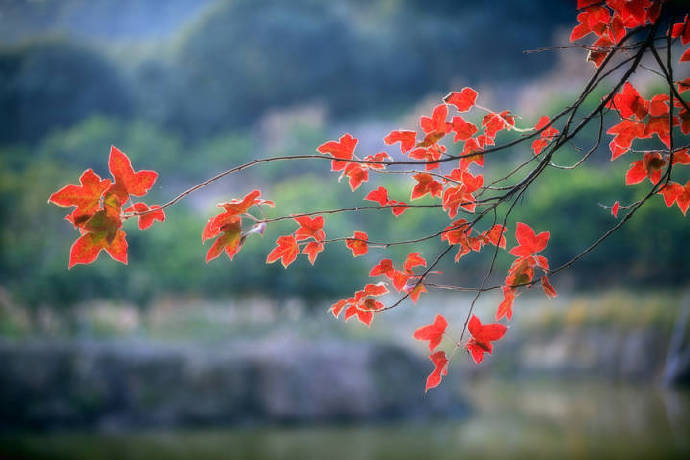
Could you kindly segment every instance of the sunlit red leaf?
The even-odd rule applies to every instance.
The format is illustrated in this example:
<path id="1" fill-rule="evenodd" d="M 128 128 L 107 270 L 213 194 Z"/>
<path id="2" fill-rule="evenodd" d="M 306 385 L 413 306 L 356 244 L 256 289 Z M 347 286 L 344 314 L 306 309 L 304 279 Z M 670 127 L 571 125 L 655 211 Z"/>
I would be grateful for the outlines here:
<path id="1" fill-rule="evenodd" d="M 386 206 L 389 202 L 387 189 L 383 186 L 379 186 L 378 188 L 370 192 L 364 199 L 370 201 L 376 202 L 380 204 L 380 206 Z"/>
<path id="2" fill-rule="evenodd" d="M 471 88 L 465 87 L 459 92 L 452 92 L 444 97 L 444 101 L 447 103 L 455 106 L 459 112 L 466 112 L 470 110 L 475 104 L 478 93 Z"/>
<path id="3" fill-rule="evenodd" d="M 332 162 L 332 171 L 340 171 L 344 169 L 349 162 L 337 160 L 351 160 L 354 154 L 354 150 L 359 140 L 355 138 L 348 133 L 347 133 L 340 137 L 338 141 L 329 141 L 317 147 L 317 151 L 324 154 L 328 154 L 337 159 Z"/>
<path id="4" fill-rule="evenodd" d="M 472 357 L 477 364 L 482 362 L 484 353 L 492 354 L 493 346 L 491 342 L 496 341 L 502 338 L 507 330 L 506 326 L 496 323 L 483 325 L 475 315 L 472 316 L 468 324 L 468 330 L 472 337 L 466 345 L 467 350 L 471 353 Z"/>
<path id="5" fill-rule="evenodd" d="M 516 295 L 515 290 L 507 286 L 504 286 L 503 289 L 504 300 L 500 303 L 496 313 L 495 319 L 499 320 L 505 316 L 509 321 L 512 317 L 512 308 Z"/>
<path id="6" fill-rule="evenodd" d="M 371 277 L 382 275 L 386 275 L 387 276 L 392 277 L 392 274 L 395 270 L 391 259 L 382 259 L 377 265 L 373 267 L 369 274 L 370 278 Z"/>
<path id="7" fill-rule="evenodd" d="M 547 297 L 552 298 L 553 298 L 557 297 L 557 293 L 549 281 L 547 276 L 545 274 L 541 279 L 542 288 Z"/>
<path id="8" fill-rule="evenodd" d="M 146 194 L 156 181 L 159 174 L 154 171 L 146 170 L 135 172 L 129 158 L 115 146 L 111 146 L 109 161 L 109 169 L 115 181 L 109 190 L 113 193 L 117 195 L 121 203 L 125 203 L 130 195 L 137 196 L 142 196 Z"/>
<path id="9" fill-rule="evenodd" d="M 411 150 L 416 144 L 416 131 L 397 130 L 389 133 L 384 139 L 385 144 L 390 145 L 400 142 L 401 153 L 405 153 Z"/>
<path id="10" fill-rule="evenodd" d="M 311 265 L 314 265 L 316 259 L 319 253 L 321 253 L 324 249 L 324 243 L 318 243 L 313 241 L 310 242 L 303 248 L 302 253 L 307 255 Z"/>
<path id="11" fill-rule="evenodd" d="M 425 259 L 417 252 L 409 253 L 403 265 L 403 269 L 408 272 L 417 266 L 421 266 L 426 267 L 427 263 Z"/>
<path id="12" fill-rule="evenodd" d="M 72 214 L 73 217 L 84 215 L 91 215 L 98 209 L 102 194 L 108 189 L 111 184 L 109 179 L 100 180 L 102 179 L 89 168 L 81 174 L 80 181 L 80 185 L 67 185 L 51 195 L 48 201 L 62 207 L 76 206 Z"/>
<path id="13" fill-rule="evenodd" d="M 542 251 L 546 246 L 550 237 L 550 233 L 547 231 L 542 232 L 537 235 L 535 233 L 528 225 L 518 221 L 515 235 L 519 245 L 510 250 L 510 254 L 517 256 L 529 256 Z"/>
<path id="14" fill-rule="evenodd" d="M 162 222 L 165 221 L 165 213 L 157 204 L 149 208 L 144 202 L 138 202 L 124 211 L 127 212 L 132 212 L 145 213 L 138 216 L 138 226 L 140 230 L 145 230 L 153 225 L 154 221 L 158 221 Z"/>
<path id="15" fill-rule="evenodd" d="M 287 268 L 291 263 L 295 261 L 300 251 L 297 241 L 293 235 L 284 235 L 278 237 L 276 241 L 277 247 L 267 256 L 266 263 L 272 263 L 280 259 L 283 266 Z"/>
<path id="16" fill-rule="evenodd" d="M 433 179 L 433 176 L 427 173 L 416 173 L 413 177 L 417 182 L 411 193 L 411 200 L 417 199 L 429 194 L 433 197 L 440 197 L 443 191 L 443 187 L 441 183 Z"/>
<path id="17" fill-rule="evenodd" d="M 295 239 L 299 241 L 311 238 L 318 242 L 323 241 L 326 236 L 323 229 L 324 223 L 324 216 L 317 216 L 313 218 L 309 216 L 299 216 L 293 218 L 300 226 L 295 232 Z"/>
<path id="18" fill-rule="evenodd" d="M 434 353 L 429 356 L 435 367 L 431 374 L 427 378 L 425 389 L 425 393 L 429 390 L 438 386 L 441 382 L 443 376 L 447 375 L 448 369 L 448 360 L 444 351 L 439 351 Z"/>
<path id="19" fill-rule="evenodd" d="M 367 233 L 359 231 L 355 231 L 353 235 L 353 239 L 346 239 L 346 246 L 353 252 L 353 257 L 357 257 L 366 254 L 368 251 L 368 237 Z"/>
<path id="20" fill-rule="evenodd" d="M 418 340 L 423 341 L 429 341 L 428 345 L 430 352 L 433 352 L 436 347 L 441 343 L 443 335 L 448 325 L 446 320 L 441 314 L 437 314 L 433 323 L 419 328 L 414 332 L 413 337 Z"/>

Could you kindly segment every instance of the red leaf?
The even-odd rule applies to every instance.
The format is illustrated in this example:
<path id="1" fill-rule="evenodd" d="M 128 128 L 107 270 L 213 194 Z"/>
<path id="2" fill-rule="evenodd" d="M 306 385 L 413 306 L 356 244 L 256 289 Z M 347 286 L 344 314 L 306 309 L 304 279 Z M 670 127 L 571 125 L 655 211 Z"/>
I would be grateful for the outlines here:
<path id="1" fill-rule="evenodd" d="M 478 365 L 483 359 L 484 352 L 491 354 L 493 349 L 491 341 L 496 341 L 502 338 L 507 330 L 506 326 L 497 323 L 482 325 L 476 315 L 472 315 L 468 325 L 468 329 L 472 337 L 466 345 L 466 349 L 470 352 L 474 360 Z"/>
<path id="2" fill-rule="evenodd" d="M 627 152 L 631 146 L 634 139 L 645 137 L 645 125 L 642 123 L 629 120 L 623 120 L 619 123 L 611 127 L 607 132 L 607 134 L 614 134 L 615 136 L 610 145 L 612 156 L 611 160 L 614 160 L 621 155 Z"/>
<path id="3" fill-rule="evenodd" d="M 672 38 L 676 38 L 680 37 L 682 45 L 687 45 L 690 41 L 690 24 L 688 15 L 686 15 L 683 22 L 676 23 L 673 25 L 671 34 Z"/>
<path id="4" fill-rule="evenodd" d="M 121 203 L 125 203 L 129 197 L 129 195 L 142 196 L 146 194 L 156 181 L 158 175 L 155 171 L 145 170 L 135 172 L 129 158 L 115 146 L 111 146 L 109 161 L 109 169 L 115 181 L 110 190 L 117 195 Z"/>
<path id="5" fill-rule="evenodd" d="M 302 251 L 302 253 L 307 255 L 311 265 L 314 265 L 316 259 L 319 253 L 321 253 L 324 249 L 324 244 L 311 241 L 307 244 Z"/>
<path id="6" fill-rule="evenodd" d="M 377 265 L 373 267 L 369 274 L 370 278 L 371 277 L 382 275 L 385 275 L 392 279 L 392 274 L 395 270 L 391 259 L 382 259 Z"/>
<path id="7" fill-rule="evenodd" d="M 506 248 L 506 239 L 504 234 L 507 230 L 507 228 L 501 225 L 496 224 L 489 230 L 485 232 L 483 236 L 485 241 L 501 248 Z"/>
<path id="8" fill-rule="evenodd" d="M 101 250 L 105 249 L 112 258 L 123 263 L 127 264 L 127 243 L 125 238 L 126 234 L 120 228 L 122 224 L 120 203 L 117 194 L 106 192 L 101 208 L 81 224 L 82 236 L 75 241 L 70 251 L 69 268 L 77 264 L 85 264 L 93 262 L 97 257 Z"/>
<path id="9" fill-rule="evenodd" d="M 632 185 L 642 182 L 645 178 L 649 177 L 650 181 L 655 185 L 660 180 L 661 174 L 661 170 L 666 163 L 666 162 L 659 153 L 646 153 L 642 160 L 630 163 L 630 167 L 626 174 L 625 181 L 626 185 Z"/>
<path id="10" fill-rule="evenodd" d="M 410 208 L 403 202 L 399 202 L 394 200 L 390 200 L 387 204 L 391 206 L 391 210 L 393 214 L 397 217 L 405 212 L 405 211 Z"/>
<path id="11" fill-rule="evenodd" d="M 418 252 L 412 252 L 414 253 L 409 253 L 404 263 L 403 268 L 404 270 L 409 272 L 414 268 L 418 266 L 422 266 L 426 267 L 427 263 L 425 259 L 420 256 Z"/>
<path id="12" fill-rule="evenodd" d="M 380 204 L 380 206 L 386 206 L 388 203 L 388 193 L 386 187 L 380 186 L 375 190 L 371 191 L 364 199 L 370 201 L 376 202 Z"/>
<path id="13" fill-rule="evenodd" d="M 548 231 L 542 232 L 537 235 L 535 233 L 528 225 L 518 221 L 515 235 L 519 245 L 511 249 L 510 254 L 517 256 L 529 256 L 542 251 L 546 246 L 550 237 L 550 233 Z"/>
<path id="14" fill-rule="evenodd" d="M 550 283 L 547 276 L 545 274 L 541 279 L 542 288 L 547 297 L 551 298 L 555 298 L 557 297 L 557 293 L 553 287 Z"/>
<path id="15" fill-rule="evenodd" d="M 445 352 L 439 351 L 434 353 L 429 356 L 430 360 L 434 363 L 435 368 L 427 378 L 425 389 L 425 393 L 429 390 L 438 386 L 441 382 L 443 376 L 447 375 L 448 371 L 447 368 L 449 360 L 446 357 Z"/>
<path id="16" fill-rule="evenodd" d="M 478 93 L 474 90 L 468 87 L 464 87 L 460 92 L 452 92 L 444 97 L 444 101 L 447 103 L 455 106 L 459 112 L 466 112 L 470 110 L 475 104 Z"/>
<path id="17" fill-rule="evenodd" d="M 347 299 L 342 299 L 332 305 L 329 310 L 330 310 L 333 315 L 337 318 L 340 314 L 345 306 L 349 303 Z"/>
<path id="18" fill-rule="evenodd" d="M 328 154 L 339 160 L 350 160 L 353 158 L 354 150 L 358 142 L 356 138 L 352 137 L 349 133 L 345 133 L 338 141 L 329 141 L 317 147 L 317 151 L 324 154 Z M 340 171 L 344 169 L 348 163 L 345 161 L 332 161 L 332 171 Z"/>
<path id="19" fill-rule="evenodd" d="M 690 91 L 690 78 L 686 78 L 685 80 L 677 82 L 678 86 L 678 89 L 681 94 L 687 91 Z"/>
<path id="20" fill-rule="evenodd" d="M 434 136 L 439 136 L 432 140 L 430 139 L 425 139 L 424 144 L 430 145 L 436 142 L 444 135 L 450 131 L 451 125 L 446 121 L 448 110 L 446 104 L 439 104 L 434 109 L 431 118 L 425 116 L 421 117 L 420 123 L 424 133 Z"/>
<path id="21" fill-rule="evenodd" d="M 67 185 L 51 195 L 48 201 L 59 206 L 64 207 L 76 206 L 76 208 L 72 213 L 72 217 L 76 218 L 79 216 L 91 215 L 98 209 L 101 196 L 112 183 L 109 179 L 100 180 L 102 179 L 89 168 L 81 174 L 80 181 L 80 185 Z"/>
<path id="22" fill-rule="evenodd" d="M 425 292 L 427 292 L 426 288 L 422 283 L 418 283 L 409 288 L 409 296 L 412 301 L 416 304 L 418 300 L 420 295 Z"/>
<path id="23" fill-rule="evenodd" d="M 369 177 L 368 168 L 362 164 L 358 163 L 349 163 L 345 169 L 343 174 L 349 178 L 349 184 L 352 191 L 355 191 L 363 182 L 367 182 Z"/>
<path id="24" fill-rule="evenodd" d="M 297 241 L 306 240 L 304 239 L 312 238 L 317 242 L 323 241 L 326 237 L 325 233 L 323 229 L 324 223 L 324 216 L 317 216 L 313 218 L 309 216 L 300 216 L 293 219 L 301 226 L 295 231 L 295 237 Z"/>
<path id="25" fill-rule="evenodd" d="M 285 235 L 283 236 L 279 236 L 276 241 L 277 247 L 267 256 L 266 263 L 272 263 L 280 259 L 283 266 L 287 268 L 291 263 L 295 261 L 300 251 L 297 241 L 293 235 Z"/>
<path id="26" fill-rule="evenodd" d="M 429 341 L 428 346 L 431 353 L 441 342 L 448 324 L 446 320 L 441 314 L 437 314 L 433 323 L 419 328 L 414 332 L 413 337 L 418 340 L 422 341 L 427 340 Z"/>
<path id="27" fill-rule="evenodd" d="M 416 131 L 397 130 L 389 133 L 384 139 L 385 145 L 391 145 L 397 142 L 401 143 L 400 147 L 402 153 L 406 153 L 414 147 L 416 143 Z"/>
<path id="28" fill-rule="evenodd" d="M 690 205 L 690 181 L 688 181 L 685 186 L 671 181 L 658 192 L 663 195 L 667 207 L 671 207 L 675 203 L 677 203 L 680 210 L 685 215 Z"/>
<path id="29" fill-rule="evenodd" d="M 642 98 L 633 85 L 628 82 L 626 82 L 621 92 L 615 95 L 612 101 L 606 107 L 618 110 L 621 117 L 625 119 L 631 118 L 633 115 L 637 117 L 637 121 L 644 119 L 648 112 L 649 106 L 649 102 Z"/>
<path id="30" fill-rule="evenodd" d="M 456 134 L 454 138 L 454 142 L 465 141 L 469 140 L 473 135 L 477 133 L 478 129 L 474 124 L 467 122 L 460 116 L 455 116 L 452 120 L 452 129 Z"/>
<path id="31" fill-rule="evenodd" d="M 346 239 L 346 246 L 353 251 L 353 257 L 357 257 L 366 254 L 368 251 L 368 237 L 367 233 L 359 231 L 355 231 L 353 235 L 353 239 Z"/>
<path id="32" fill-rule="evenodd" d="M 499 320 L 505 316 L 508 320 L 512 320 L 512 306 L 516 297 L 516 292 L 514 289 L 504 285 L 503 290 L 504 299 L 499 306 L 496 313 L 495 319 Z"/>
<path id="33" fill-rule="evenodd" d="M 229 202 L 220 204 L 217 206 L 224 208 L 228 216 L 240 215 L 246 213 L 250 208 L 254 206 L 267 205 L 272 207 L 276 205 L 271 201 L 260 199 L 261 194 L 260 190 L 255 189 L 246 195 L 241 200 L 237 199 L 234 199 Z"/>
<path id="34" fill-rule="evenodd" d="M 127 264 L 127 250 L 126 233 L 121 230 L 117 230 L 113 239 L 109 242 L 104 233 L 100 232 L 88 232 L 79 237 L 73 244 L 70 250 L 70 255 L 68 267 L 70 269 L 77 264 L 89 264 L 96 260 L 100 252 L 105 249 L 108 254 L 115 260 Z"/>
<path id="35" fill-rule="evenodd" d="M 138 216 L 138 226 L 140 230 L 145 230 L 152 226 L 155 221 L 165 222 L 165 213 L 157 204 L 149 208 L 144 202 L 139 202 L 124 210 L 127 212 L 139 212 L 137 213 L 147 212 Z"/>
<path id="36" fill-rule="evenodd" d="M 218 232 L 211 236 L 221 235 L 216 239 L 207 253 L 206 258 L 206 263 L 216 258 L 225 251 L 231 261 L 235 254 L 240 250 L 242 242 L 241 229 L 241 219 L 237 216 L 230 216 L 223 219 L 222 225 L 218 226 Z M 212 218 L 207 225 L 207 229 L 213 220 L 226 216 L 227 212 Z M 202 240 L 204 239 L 204 235 L 208 235 L 205 228 L 204 234 L 202 234 Z"/>
<path id="37" fill-rule="evenodd" d="M 433 179 L 433 176 L 427 173 L 416 173 L 413 177 L 417 182 L 411 193 L 411 200 L 419 199 L 429 193 L 433 197 L 440 197 L 443 191 L 443 187 L 441 183 Z"/>
<path id="38" fill-rule="evenodd" d="M 612 207 L 611 210 L 611 214 L 616 218 L 617 218 L 619 210 L 620 204 L 617 200 Z"/>

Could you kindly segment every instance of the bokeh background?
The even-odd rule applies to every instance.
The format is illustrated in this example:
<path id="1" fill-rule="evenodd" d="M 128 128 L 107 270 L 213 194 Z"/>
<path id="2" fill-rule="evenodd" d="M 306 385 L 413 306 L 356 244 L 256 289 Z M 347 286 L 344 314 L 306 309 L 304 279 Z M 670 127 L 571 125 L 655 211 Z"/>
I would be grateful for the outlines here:
<path id="1" fill-rule="evenodd" d="M 224 257 L 206 265 L 199 234 L 219 202 L 242 196 L 257 186 L 279 205 L 267 215 L 359 205 L 371 186 L 353 192 L 320 162 L 274 163 L 227 178 L 190 196 L 167 213 L 167 221 L 143 233 L 128 222 L 129 267 L 103 256 L 94 264 L 66 270 L 68 250 L 76 235 L 61 209 L 46 204 L 49 195 L 90 167 L 105 177 L 110 144 L 128 153 L 137 169 L 155 169 L 161 176 L 146 202 L 161 202 L 220 171 L 252 159 L 276 155 L 311 154 L 318 145 L 347 131 L 360 139 L 359 151 L 373 153 L 386 149 L 381 139 L 393 128 L 411 128 L 450 90 L 471 86 L 479 90 L 482 105 L 519 114 L 522 126 L 532 126 L 540 115 L 556 113 L 574 97 L 592 71 L 581 48 L 527 53 L 531 49 L 566 44 L 575 18 L 575 1 L 311 0 L 169 0 L 165 2 L 126 0 L 0 0 L 0 456 L 16 458 L 398 458 L 477 456 L 616 456 L 681 455 L 690 448 L 690 382 L 689 315 L 690 226 L 681 213 L 653 199 L 620 231 L 553 283 L 561 296 L 552 302 L 529 292 L 519 298 L 509 334 L 486 363 L 475 367 L 463 353 L 454 358 L 447 383 L 424 396 L 423 386 L 431 365 L 412 332 L 442 312 L 458 334 L 471 297 L 433 292 L 376 318 L 371 328 L 330 318 L 327 306 L 366 284 L 368 269 L 383 256 L 379 249 L 354 260 L 344 247 L 329 247 L 313 267 L 300 259 L 288 269 L 263 263 L 277 236 L 293 230 L 292 223 L 269 225 L 265 236 L 251 238 L 232 263 Z M 605 206 L 643 196 L 642 187 L 624 187 L 625 162 L 610 163 L 607 140 L 586 165 L 571 171 L 549 170 L 531 189 L 510 217 L 552 232 L 547 254 L 554 267 L 571 258 L 615 222 Z M 389 214 L 340 214 L 327 217 L 327 234 L 341 237 L 363 228 L 379 241 L 421 236 L 448 225 L 447 215 L 434 210 L 411 210 L 396 220 Z M 442 265 L 443 279 L 457 284 L 476 285 L 490 260 L 482 253 Z M 532 154 L 522 146 L 488 159 L 485 174 L 498 176 Z M 578 157 L 597 135 L 593 126 L 558 158 L 563 163 Z M 633 79 L 646 97 L 663 86 L 654 73 L 640 69 Z M 408 200 L 410 181 L 386 177 L 383 182 L 398 200 Z M 499 299 L 489 293 L 477 306 L 481 318 L 491 318 Z M 416 248 L 429 258 L 443 246 L 436 240 Z M 499 257 L 497 281 L 511 257 Z M 678 79 L 689 76 L 687 68 L 677 68 Z M 593 108 L 603 89 L 586 102 Z M 400 261 L 406 248 L 389 253 Z"/>

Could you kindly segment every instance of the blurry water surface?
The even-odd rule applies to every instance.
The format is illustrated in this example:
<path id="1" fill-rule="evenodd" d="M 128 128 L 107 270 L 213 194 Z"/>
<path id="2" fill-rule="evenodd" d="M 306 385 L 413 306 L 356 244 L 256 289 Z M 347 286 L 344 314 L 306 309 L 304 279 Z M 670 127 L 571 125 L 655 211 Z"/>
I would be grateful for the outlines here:
<path id="1" fill-rule="evenodd" d="M 667 390 L 647 385 L 638 386 L 589 381 L 531 380 L 504 382 L 478 380 L 466 385 L 463 391 L 475 407 L 474 413 L 461 420 L 437 420 L 385 424 L 309 426 L 283 426 L 141 431 L 111 434 L 83 432 L 6 434 L 0 437 L 0 456 L 14 458 L 175 459 L 179 458 L 308 459 L 391 459 L 475 457 L 479 458 L 532 457 L 567 458 L 651 458 L 685 456 L 690 449 L 690 390 Z"/>

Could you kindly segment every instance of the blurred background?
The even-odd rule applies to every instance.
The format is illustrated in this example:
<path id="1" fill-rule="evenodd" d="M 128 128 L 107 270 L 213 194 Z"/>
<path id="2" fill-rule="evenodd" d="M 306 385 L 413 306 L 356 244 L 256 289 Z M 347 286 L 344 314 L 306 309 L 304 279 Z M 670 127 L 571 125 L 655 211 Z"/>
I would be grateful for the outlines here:
<path id="1" fill-rule="evenodd" d="M 67 270 L 68 250 L 76 235 L 63 210 L 45 203 L 50 194 L 90 167 L 104 177 L 111 143 L 127 153 L 137 169 L 155 169 L 161 176 L 146 201 L 159 204 L 220 171 L 258 157 L 315 153 L 315 147 L 348 131 L 360 139 L 358 153 L 399 152 L 381 141 L 392 128 L 414 129 L 448 91 L 468 86 L 479 89 L 481 105 L 518 114 L 520 126 L 531 127 L 541 114 L 554 114 L 570 102 L 593 71 L 580 48 L 525 54 L 530 49 L 566 44 L 576 16 L 574 1 L 319 0 L 169 0 L 161 3 L 131 0 L 0 0 L 0 455 L 4 458 L 437 458 L 513 456 L 679 456 L 690 450 L 690 380 L 689 313 L 690 227 L 681 213 L 655 198 L 607 242 L 552 282 L 561 296 L 550 302 L 538 291 L 518 298 L 510 331 L 486 362 L 476 367 L 462 352 L 454 358 L 446 383 L 424 395 L 424 382 L 431 368 L 424 345 L 412 339 L 412 332 L 441 312 L 451 321 L 450 332 L 458 335 L 472 297 L 434 292 L 377 317 L 371 328 L 332 319 L 326 308 L 366 284 L 368 270 L 384 256 L 380 248 L 354 260 L 345 247 L 328 247 L 312 268 L 302 257 L 288 269 L 263 263 L 277 236 L 293 230 L 294 223 L 269 225 L 265 236 L 250 238 L 232 263 L 223 256 L 207 265 L 199 234 L 218 202 L 240 197 L 256 187 L 279 206 L 267 216 L 360 205 L 371 183 L 352 193 L 323 162 L 274 163 L 219 181 L 169 209 L 166 222 L 142 233 L 128 221 L 129 267 L 102 255 L 96 263 Z M 625 162 L 609 163 L 608 139 L 586 165 L 574 170 L 548 170 L 515 209 L 508 228 L 520 219 L 552 234 L 546 254 L 554 267 L 570 259 L 616 222 L 603 205 L 631 202 L 645 194 L 644 186 L 624 187 Z M 393 241 L 427 234 L 447 226 L 448 218 L 440 209 L 411 210 L 395 220 L 390 214 L 337 214 L 326 218 L 326 233 L 336 238 L 364 228 L 372 239 Z M 476 286 L 490 261 L 486 253 L 441 265 L 444 282 Z M 487 159 L 486 176 L 497 177 L 532 155 L 525 145 Z M 555 159 L 563 165 L 579 157 L 597 135 L 593 125 Z M 663 86 L 654 73 L 640 69 L 633 79 L 645 98 Z M 394 199 L 409 201 L 410 179 L 383 179 Z M 500 299 L 489 293 L 476 306 L 481 319 L 491 318 Z M 444 246 L 438 240 L 414 248 L 429 259 Z M 500 281 L 512 257 L 499 256 L 495 280 Z M 385 253 L 400 264 L 411 248 Z M 584 104 L 591 109 L 605 93 L 603 88 Z M 677 79 L 690 76 L 679 66 Z"/>

